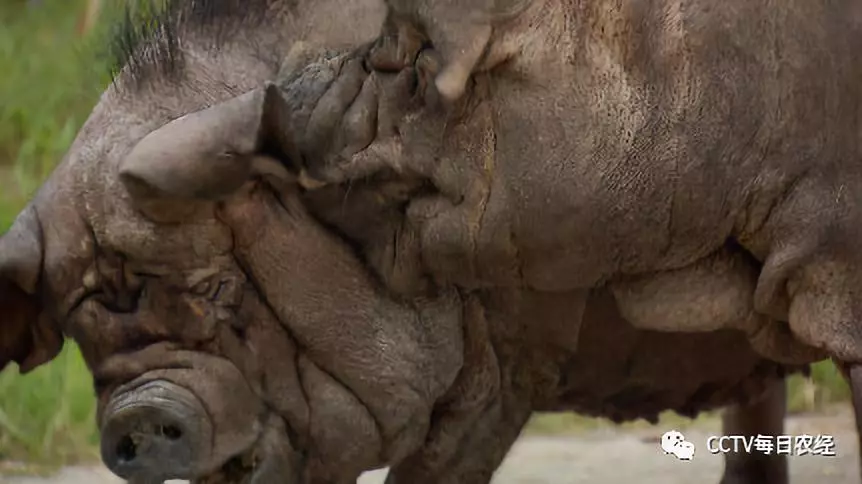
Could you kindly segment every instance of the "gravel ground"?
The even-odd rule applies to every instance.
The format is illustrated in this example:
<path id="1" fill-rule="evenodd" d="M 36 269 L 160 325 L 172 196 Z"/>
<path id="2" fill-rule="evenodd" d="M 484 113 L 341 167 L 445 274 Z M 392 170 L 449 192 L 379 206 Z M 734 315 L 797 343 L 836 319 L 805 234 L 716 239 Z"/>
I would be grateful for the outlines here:
<path id="1" fill-rule="evenodd" d="M 499 470 L 493 484 L 628 484 L 634 482 L 641 484 L 664 484 L 717 483 L 723 468 L 723 457 L 709 453 L 706 449 L 707 438 L 720 432 L 716 423 L 709 423 L 683 430 L 687 440 L 695 444 L 696 452 L 693 461 L 681 461 L 660 451 L 658 439 L 663 432 L 671 429 L 655 427 L 642 430 L 622 430 L 614 428 L 569 436 L 543 437 L 526 435 L 518 441 Z M 790 417 L 785 433 L 792 436 L 803 434 L 834 436 L 836 457 L 812 456 L 790 456 L 792 482 L 802 484 L 859 484 L 858 447 L 852 415 L 847 408 L 834 409 L 827 415 L 811 415 Z M 102 468 L 68 468 L 51 479 L 0 477 L 2 484 L 114 484 L 122 482 Z M 364 474 L 358 484 L 381 484 L 385 470 Z"/>

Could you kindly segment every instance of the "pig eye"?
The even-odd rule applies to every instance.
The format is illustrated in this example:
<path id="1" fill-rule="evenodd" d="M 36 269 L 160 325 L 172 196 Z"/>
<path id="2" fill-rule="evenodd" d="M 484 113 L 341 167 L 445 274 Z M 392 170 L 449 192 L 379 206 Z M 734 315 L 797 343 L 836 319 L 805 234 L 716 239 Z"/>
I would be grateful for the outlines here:
<path id="1" fill-rule="evenodd" d="M 209 296 L 212 290 L 213 285 L 210 280 L 203 280 L 192 287 L 190 291 L 192 294 L 200 296 Z"/>
<path id="2" fill-rule="evenodd" d="M 212 300 L 218 300 L 224 297 L 227 292 L 226 289 L 229 285 L 227 281 L 220 281 L 215 289 L 212 294 Z"/>
<path id="3" fill-rule="evenodd" d="M 213 290 L 212 300 L 217 302 L 219 305 L 227 307 L 238 307 L 241 305 L 243 298 L 242 284 L 234 278 L 227 278 L 220 281 L 214 291 Z"/>
<path id="4" fill-rule="evenodd" d="M 190 294 L 195 296 L 204 298 L 220 305 L 229 307 L 240 305 L 242 298 L 241 286 L 235 278 L 222 275 L 213 275 L 202 280 L 185 290 Z"/>

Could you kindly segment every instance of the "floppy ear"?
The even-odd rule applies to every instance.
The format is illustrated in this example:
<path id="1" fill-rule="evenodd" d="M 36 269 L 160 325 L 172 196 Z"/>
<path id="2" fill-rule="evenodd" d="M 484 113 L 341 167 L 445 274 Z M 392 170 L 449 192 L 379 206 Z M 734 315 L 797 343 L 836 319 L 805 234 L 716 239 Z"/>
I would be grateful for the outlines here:
<path id="1" fill-rule="evenodd" d="M 279 128 L 284 107 L 284 101 L 274 84 L 268 83 L 264 88 L 254 90 L 203 110 L 178 118 L 146 136 L 134 147 L 121 164 L 119 176 L 133 198 L 140 201 L 159 199 L 200 199 L 217 200 L 229 195 L 241 187 L 252 176 L 269 175 L 284 179 L 290 176 L 286 168 L 273 158 L 263 155 L 269 149 L 283 154 L 291 151 Z"/>
<path id="2" fill-rule="evenodd" d="M 0 370 L 13 361 L 19 364 L 20 372 L 25 373 L 54 358 L 63 346 L 63 335 L 42 308 L 39 292 L 43 255 L 42 233 L 36 210 L 30 205 L 18 217 L 10 230 L 0 238 Z"/>

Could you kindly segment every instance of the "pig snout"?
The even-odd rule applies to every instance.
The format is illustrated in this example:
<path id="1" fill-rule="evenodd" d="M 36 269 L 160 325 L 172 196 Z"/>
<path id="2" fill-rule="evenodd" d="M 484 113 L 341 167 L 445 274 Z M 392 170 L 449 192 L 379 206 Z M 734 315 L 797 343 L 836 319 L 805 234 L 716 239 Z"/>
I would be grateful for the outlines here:
<path id="1" fill-rule="evenodd" d="M 200 400 L 187 389 L 167 381 L 157 380 L 117 395 L 108 403 L 103 418 L 101 452 L 103 461 L 110 470 L 122 478 L 131 479 L 146 476 L 156 479 L 191 478 L 195 472 L 196 463 L 207 460 L 211 451 L 212 424 Z"/>
<path id="2" fill-rule="evenodd" d="M 115 390 L 109 397 L 100 413 L 101 431 L 101 451 L 103 462 L 113 473 L 133 483 L 158 483 L 172 479 L 193 480 L 219 471 L 228 461 L 254 451 L 262 434 L 262 421 L 268 414 L 265 406 L 232 363 L 224 359 L 200 353 L 184 352 L 178 355 L 191 367 L 151 370 Z"/>

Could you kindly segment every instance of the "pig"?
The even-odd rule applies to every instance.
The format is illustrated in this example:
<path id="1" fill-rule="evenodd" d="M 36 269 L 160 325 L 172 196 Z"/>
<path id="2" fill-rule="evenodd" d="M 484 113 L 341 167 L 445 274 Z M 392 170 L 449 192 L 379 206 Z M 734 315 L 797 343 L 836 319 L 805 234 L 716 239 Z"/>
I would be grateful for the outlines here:
<path id="1" fill-rule="evenodd" d="M 779 10 L 764 1 L 532 2 L 508 6 L 472 5 L 479 18 L 475 32 L 453 4 L 387 4 L 366 0 L 174 0 L 142 31 L 129 24 L 122 31 L 120 69 L 60 164 L 0 241 L 0 367 L 14 361 L 25 373 L 55 357 L 67 336 L 77 341 L 95 381 L 103 460 L 113 472 L 135 483 L 187 478 L 204 483 L 353 483 L 363 471 L 389 466 L 388 483 L 487 483 L 535 411 L 573 411 L 623 422 L 672 410 L 687 415 L 725 407 L 725 434 L 782 434 L 786 376 L 832 356 L 843 364 L 854 383 L 858 358 L 853 294 L 858 170 L 852 162 L 858 138 L 859 63 L 854 61 L 862 10 L 849 0 L 823 4 L 792 0 Z M 788 483 L 784 456 L 728 455 L 722 484 Z"/>

